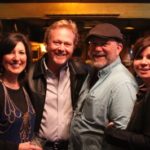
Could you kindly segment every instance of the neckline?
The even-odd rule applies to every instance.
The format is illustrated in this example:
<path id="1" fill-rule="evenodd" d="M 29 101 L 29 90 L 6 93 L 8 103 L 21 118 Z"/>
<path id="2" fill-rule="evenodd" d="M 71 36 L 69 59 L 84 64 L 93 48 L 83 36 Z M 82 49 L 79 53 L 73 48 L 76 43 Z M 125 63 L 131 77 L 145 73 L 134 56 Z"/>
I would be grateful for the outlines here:
<path id="1" fill-rule="evenodd" d="M 17 88 L 13 88 L 13 86 L 11 86 L 11 87 L 6 84 L 2 79 L 3 78 L 0 78 L 0 82 L 8 89 L 13 90 L 15 91 L 20 90 L 21 87 L 20 86 Z"/>

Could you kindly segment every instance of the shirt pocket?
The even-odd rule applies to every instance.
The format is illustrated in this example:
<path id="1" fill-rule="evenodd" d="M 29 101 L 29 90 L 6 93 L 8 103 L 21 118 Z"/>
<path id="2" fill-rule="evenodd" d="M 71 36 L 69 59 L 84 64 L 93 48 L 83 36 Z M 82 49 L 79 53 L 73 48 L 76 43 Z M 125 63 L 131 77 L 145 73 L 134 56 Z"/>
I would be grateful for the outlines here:
<path id="1" fill-rule="evenodd" d="M 86 99 L 83 105 L 82 114 L 83 119 L 85 119 L 87 121 L 92 123 L 93 122 L 94 123 L 95 122 L 97 117 L 98 117 L 99 113 L 99 109 L 98 102 L 93 96 L 90 96 L 90 97 Z"/>

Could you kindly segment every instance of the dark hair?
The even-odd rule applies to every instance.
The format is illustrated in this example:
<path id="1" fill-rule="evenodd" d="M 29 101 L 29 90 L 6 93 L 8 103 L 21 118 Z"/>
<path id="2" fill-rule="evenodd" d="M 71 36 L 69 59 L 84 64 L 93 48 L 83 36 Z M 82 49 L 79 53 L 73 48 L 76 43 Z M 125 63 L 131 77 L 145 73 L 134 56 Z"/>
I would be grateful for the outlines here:
<path id="1" fill-rule="evenodd" d="M 141 53 L 144 49 L 150 46 L 150 34 L 149 36 L 145 36 L 138 39 L 135 43 L 133 49 L 133 59 L 136 59 Z"/>
<path id="2" fill-rule="evenodd" d="M 14 33 L 3 33 L 2 37 L 1 35 L 0 44 L 0 73 L 2 74 L 4 69 L 2 63 L 2 59 L 4 55 L 11 53 L 11 52 L 16 46 L 18 42 L 22 42 L 24 44 L 27 57 L 27 63 L 25 69 L 19 76 L 19 81 L 20 81 L 24 79 L 25 79 L 26 73 L 28 72 L 31 61 L 31 53 L 29 41 L 28 39 L 24 34 L 20 33 L 16 33 L 12 32 Z"/>

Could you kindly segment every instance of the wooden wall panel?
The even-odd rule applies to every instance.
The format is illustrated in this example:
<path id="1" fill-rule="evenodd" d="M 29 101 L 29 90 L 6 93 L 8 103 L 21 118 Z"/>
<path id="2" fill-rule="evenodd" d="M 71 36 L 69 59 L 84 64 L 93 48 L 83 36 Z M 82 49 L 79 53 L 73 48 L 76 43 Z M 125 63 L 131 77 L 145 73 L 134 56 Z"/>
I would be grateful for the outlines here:
<path id="1" fill-rule="evenodd" d="M 121 18 L 150 18 L 150 3 L 100 3 L 16 3 L 18 4 L 11 3 L 7 4 L 0 4 L 0 19 L 4 19 L 31 18 L 42 18 L 53 17 L 69 15 L 76 16 L 81 15 L 86 16 L 90 16 L 94 18 L 94 16 L 105 17 L 109 16 Z"/>
<path id="2" fill-rule="evenodd" d="M 1 0 L 0 3 L 36 3 L 34 2 L 39 3 L 48 3 L 46 2 L 50 3 L 53 2 L 51 3 L 56 2 L 79 2 L 83 3 L 82 2 L 86 3 L 89 2 L 94 3 L 92 2 L 101 3 L 150 3 L 150 1 L 148 0 Z"/>

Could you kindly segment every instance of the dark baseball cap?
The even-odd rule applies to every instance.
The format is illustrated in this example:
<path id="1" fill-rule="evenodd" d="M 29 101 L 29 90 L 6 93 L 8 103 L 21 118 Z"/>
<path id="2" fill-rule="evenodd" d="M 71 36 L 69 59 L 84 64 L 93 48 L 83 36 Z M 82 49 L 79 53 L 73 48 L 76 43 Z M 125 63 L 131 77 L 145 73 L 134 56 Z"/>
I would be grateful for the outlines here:
<path id="1" fill-rule="evenodd" d="M 87 41 L 92 37 L 94 36 L 102 38 L 112 38 L 117 39 L 121 41 L 123 41 L 123 35 L 120 30 L 120 29 L 113 25 L 108 23 L 101 23 L 97 25 L 90 30 L 86 38 L 86 42 Z"/>

